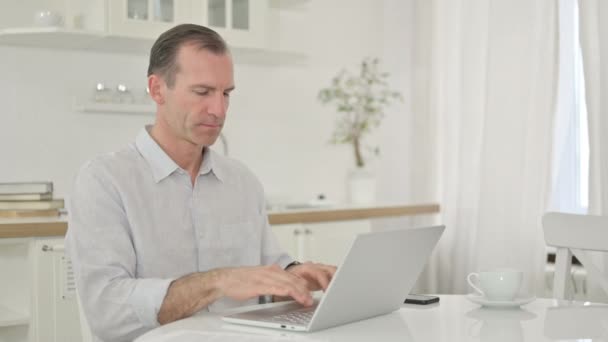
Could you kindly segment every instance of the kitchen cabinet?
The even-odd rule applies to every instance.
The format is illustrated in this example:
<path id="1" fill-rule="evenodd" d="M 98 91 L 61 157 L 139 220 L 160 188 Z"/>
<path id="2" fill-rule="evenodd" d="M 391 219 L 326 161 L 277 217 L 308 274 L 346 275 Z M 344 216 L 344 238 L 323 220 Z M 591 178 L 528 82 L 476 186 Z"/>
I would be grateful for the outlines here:
<path id="1" fill-rule="evenodd" d="M 290 64 L 303 64 L 308 60 L 304 51 L 286 50 L 281 46 L 278 39 L 270 39 L 270 32 L 279 32 L 284 24 L 280 20 L 281 12 L 292 7 L 276 1 L 271 3 L 267 0 L 93 0 L 84 2 L 79 0 L 57 1 L 53 9 L 63 17 L 63 26 L 32 26 L 33 9 L 16 11 L 5 4 L 0 4 L 0 45 L 46 48 L 52 48 L 134 54 L 148 54 L 153 43 L 162 32 L 180 23 L 194 23 L 208 26 L 219 32 L 230 46 L 235 62 L 267 65 Z M 306 11 L 300 11 L 301 15 L 306 15 Z"/>
<path id="2" fill-rule="evenodd" d="M 266 0 L 130 0 L 113 0 L 107 2 L 107 30 L 109 34 L 132 37 L 155 39 L 163 32 L 180 23 L 195 23 L 210 27 L 215 30 L 233 47 L 263 48 L 266 44 L 265 35 L 266 29 L 265 24 L 268 11 L 268 4 Z"/>
<path id="3" fill-rule="evenodd" d="M 192 10 L 194 16 L 193 20 L 209 27 L 215 30 L 232 46 L 250 48 L 264 48 L 268 46 L 267 35 L 268 26 L 266 26 L 269 7 L 267 0 L 200 0 L 198 1 L 194 0 Z"/>
<path id="4" fill-rule="evenodd" d="M 156 38 L 163 32 L 178 24 L 192 21 L 191 13 L 191 2 L 182 0 L 112 0 L 107 2 L 106 22 L 107 24 L 107 33 L 114 35 L 129 37 L 146 38 Z"/>
<path id="5" fill-rule="evenodd" d="M 4 239 L 0 241 L 0 272 L 2 276 L 0 283 L 0 341 L 14 341 L 16 342 L 27 341 L 30 326 L 29 287 L 31 283 L 29 282 L 30 276 L 28 265 L 28 247 L 27 239 Z"/>
<path id="6" fill-rule="evenodd" d="M 325 223 L 306 224 L 305 233 L 308 228 L 308 232 L 306 235 L 308 242 L 307 247 L 311 262 L 312 261 L 335 265 L 340 265 L 348 252 L 355 238 L 359 234 L 372 232 L 371 222 L 367 220 L 361 220 L 359 221 L 349 221 Z"/>
<path id="7" fill-rule="evenodd" d="M 0 271 L 4 275 L 0 284 L 0 341 L 29 342 L 44 342 L 77 341 L 81 340 L 79 314 L 75 293 L 71 264 L 63 252 L 63 237 L 54 238 L 28 238 L 0 239 Z"/>
<path id="8" fill-rule="evenodd" d="M 357 234 L 366 233 L 371 231 L 371 225 L 369 220 L 357 220 L 355 221 L 348 221 L 321 223 L 289 224 L 272 226 L 279 243 L 285 251 L 298 261 L 311 261 L 335 265 L 339 265 L 343 260 Z"/>
<path id="9" fill-rule="evenodd" d="M 298 246 L 305 241 L 300 237 L 303 233 L 303 228 L 301 224 L 286 224 L 282 225 L 276 225 L 271 227 L 277 239 L 279 244 L 283 249 L 287 253 L 295 259 L 303 260 L 303 255 L 300 254 L 300 251 L 304 251 L 304 248 Z"/>

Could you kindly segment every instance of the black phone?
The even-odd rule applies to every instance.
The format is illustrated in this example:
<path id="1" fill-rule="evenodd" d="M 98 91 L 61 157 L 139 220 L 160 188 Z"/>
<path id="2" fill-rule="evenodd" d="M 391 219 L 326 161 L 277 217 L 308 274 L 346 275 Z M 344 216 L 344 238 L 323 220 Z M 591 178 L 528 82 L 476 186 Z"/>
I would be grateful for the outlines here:
<path id="1" fill-rule="evenodd" d="M 439 302 L 439 297 L 437 296 L 421 295 L 415 294 L 411 294 L 406 297 L 404 303 L 409 304 L 427 305 L 430 304 Z"/>

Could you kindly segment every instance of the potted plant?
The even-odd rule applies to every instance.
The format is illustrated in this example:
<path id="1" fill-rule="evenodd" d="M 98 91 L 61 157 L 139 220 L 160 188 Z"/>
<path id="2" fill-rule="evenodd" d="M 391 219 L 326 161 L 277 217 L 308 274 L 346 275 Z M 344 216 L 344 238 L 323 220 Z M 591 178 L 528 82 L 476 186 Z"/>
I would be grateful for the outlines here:
<path id="1" fill-rule="evenodd" d="M 333 78 L 330 86 L 319 91 L 318 98 L 322 104 L 334 104 L 337 112 L 340 116 L 336 122 L 336 126 L 331 139 L 331 143 L 338 144 L 351 144 L 354 154 L 356 168 L 351 174 L 351 201 L 358 203 L 367 203 L 373 201 L 375 190 L 375 179 L 370 179 L 370 171 L 365 169 L 368 155 L 364 154 L 364 150 L 376 155 L 379 154 L 379 147 L 367 147 L 363 145 L 363 139 L 369 135 L 373 129 L 379 126 L 384 116 L 384 109 L 396 100 L 403 100 L 400 92 L 390 89 L 387 80 L 389 73 L 381 71 L 379 58 L 365 58 L 360 64 L 358 72 L 354 73 L 347 70 L 342 70 Z"/>

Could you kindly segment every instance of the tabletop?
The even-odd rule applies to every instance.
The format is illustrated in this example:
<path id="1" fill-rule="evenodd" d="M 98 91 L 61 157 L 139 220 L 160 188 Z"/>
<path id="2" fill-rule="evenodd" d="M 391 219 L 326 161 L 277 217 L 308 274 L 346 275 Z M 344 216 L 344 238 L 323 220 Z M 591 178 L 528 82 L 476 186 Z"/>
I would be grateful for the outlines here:
<path id="1" fill-rule="evenodd" d="M 157 328 L 138 338 L 135 342 L 146 342 L 235 341 L 300 341 L 304 342 L 323 341 L 333 342 L 338 341 L 396 341 L 453 342 L 466 341 L 497 342 L 582 340 L 589 341 L 608 341 L 608 305 L 578 302 L 560 301 L 552 299 L 538 298 L 530 303 L 517 308 L 487 308 L 471 302 L 463 295 L 441 295 L 439 303 L 428 305 L 418 305 L 404 304 L 399 310 L 389 314 L 311 333 L 291 332 L 271 329 L 247 327 L 223 322 L 220 315 L 207 312 Z"/>

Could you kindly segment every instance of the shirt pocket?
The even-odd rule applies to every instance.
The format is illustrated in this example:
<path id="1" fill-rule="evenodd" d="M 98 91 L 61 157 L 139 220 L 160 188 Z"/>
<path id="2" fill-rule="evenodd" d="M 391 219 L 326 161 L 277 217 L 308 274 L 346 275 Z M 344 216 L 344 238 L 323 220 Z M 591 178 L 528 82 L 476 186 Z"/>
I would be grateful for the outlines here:
<path id="1" fill-rule="evenodd" d="M 266 222 L 263 216 L 259 215 L 241 219 L 233 220 L 219 224 L 219 234 L 218 244 L 215 249 L 220 263 L 219 267 L 256 266 L 261 264 L 262 240 L 262 236 Z"/>

